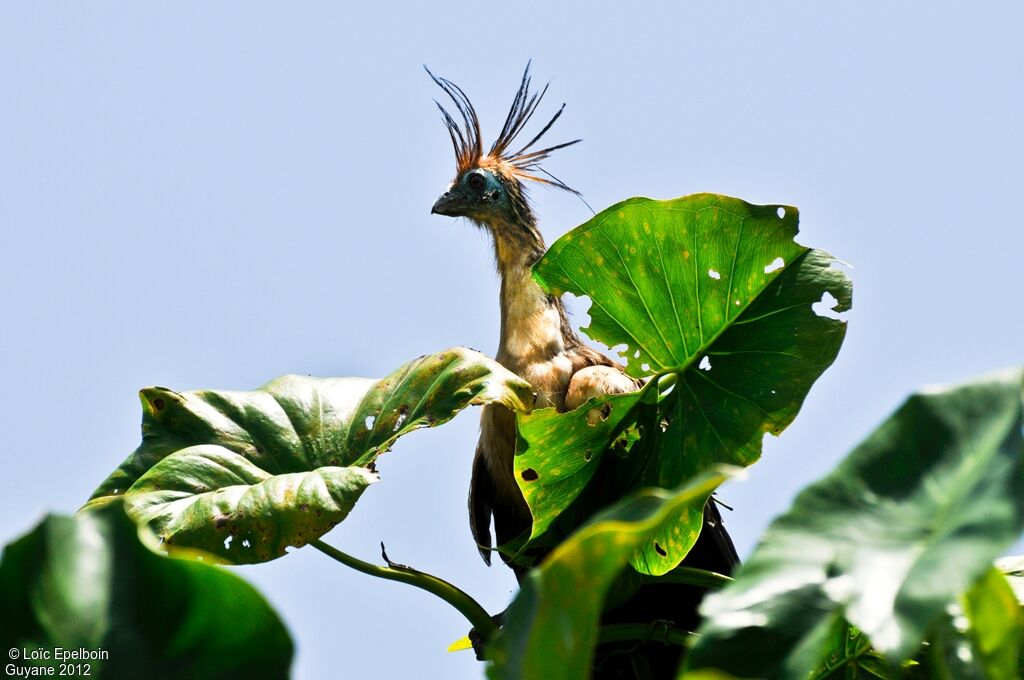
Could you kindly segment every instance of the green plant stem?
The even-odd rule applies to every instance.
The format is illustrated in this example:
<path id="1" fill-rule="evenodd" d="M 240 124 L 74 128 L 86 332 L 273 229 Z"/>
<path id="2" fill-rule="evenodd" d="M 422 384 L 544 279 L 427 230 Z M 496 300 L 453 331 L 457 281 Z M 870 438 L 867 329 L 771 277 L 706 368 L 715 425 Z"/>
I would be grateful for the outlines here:
<path id="1" fill-rule="evenodd" d="M 940 645 L 935 642 L 929 643 L 929 648 L 928 652 L 932 666 L 931 670 L 939 675 L 937 680 L 953 680 L 953 677 L 949 669 L 945 659 Z"/>
<path id="2" fill-rule="evenodd" d="M 870 641 L 862 641 L 857 646 L 853 652 L 845 653 L 841 656 L 830 660 L 826 666 L 818 669 L 815 673 L 811 675 L 809 680 L 823 680 L 835 674 L 837 670 L 846 668 L 854 661 L 871 651 Z M 952 680 L 950 677 L 944 680 Z"/>
<path id="3" fill-rule="evenodd" d="M 375 565 L 351 556 L 320 540 L 315 540 L 309 544 L 338 562 L 368 575 L 409 584 L 431 593 L 447 602 L 463 615 L 484 640 L 497 630 L 497 626 L 491 616 L 476 600 L 454 585 L 437 577 L 408 567 L 397 565 L 386 567 Z"/>
<path id="4" fill-rule="evenodd" d="M 732 578 L 719 573 L 692 567 L 681 566 L 661 576 L 654 577 L 644 575 L 643 583 L 672 584 L 682 584 L 715 589 L 723 587 L 732 582 Z"/>
<path id="5" fill-rule="evenodd" d="M 697 634 L 667 625 L 637 623 L 639 624 L 615 624 L 603 626 L 599 629 L 598 644 L 631 641 L 654 641 L 681 646 L 685 646 L 691 638 Z"/>

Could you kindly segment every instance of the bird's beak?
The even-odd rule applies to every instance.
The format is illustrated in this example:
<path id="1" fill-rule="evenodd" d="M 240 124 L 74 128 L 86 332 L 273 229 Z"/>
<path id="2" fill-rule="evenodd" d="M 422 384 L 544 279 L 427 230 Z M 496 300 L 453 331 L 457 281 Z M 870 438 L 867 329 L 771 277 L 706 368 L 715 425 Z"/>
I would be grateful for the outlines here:
<path id="1" fill-rule="evenodd" d="M 462 192 L 455 189 L 450 189 L 437 199 L 431 210 L 431 214 L 438 214 L 448 216 L 465 216 L 466 201 Z"/>

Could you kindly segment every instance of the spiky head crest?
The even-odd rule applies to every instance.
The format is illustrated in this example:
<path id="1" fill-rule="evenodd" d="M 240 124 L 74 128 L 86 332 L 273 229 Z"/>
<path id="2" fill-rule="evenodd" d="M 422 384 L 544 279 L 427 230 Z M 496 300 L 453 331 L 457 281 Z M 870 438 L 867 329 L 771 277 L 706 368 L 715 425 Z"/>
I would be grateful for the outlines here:
<path id="1" fill-rule="evenodd" d="M 516 151 L 511 151 L 513 143 L 533 116 L 548 89 L 548 84 L 539 92 L 531 92 L 530 62 L 528 62 L 519 87 L 500 133 L 488 152 L 484 154 L 479 120 L 474 108 L 463 90 L 451 81 L 434 75 L 425 65 L 424 68 L 433 80 L 450 98 L 462 120 L 461 124 L 435 99 L 451 138 L 456 157 L 457 174 L 476 167 L 493 170 L 507 177 L 551 185 L 578 195 L 578 192 L 543 170 L 540 165 L 552 152 L 583 141 L 578 139 L 537 150 L 531 150 L 561 115 L 565 107 L 564 103 L 544 127 L 528 142 Z M 545 173 L 545 178 L 536 173 Z"/>

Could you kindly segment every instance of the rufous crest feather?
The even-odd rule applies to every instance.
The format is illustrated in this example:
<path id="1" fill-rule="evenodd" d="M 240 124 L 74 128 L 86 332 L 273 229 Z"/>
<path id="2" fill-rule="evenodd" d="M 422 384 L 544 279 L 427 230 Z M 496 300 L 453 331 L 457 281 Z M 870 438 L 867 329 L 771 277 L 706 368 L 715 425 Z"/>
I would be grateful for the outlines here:
<path id="1" fill-rule="evenodd" d="M 560 117 L 565 107 L 564 103 L 542 129 L 528 142 L 516 151 L 509 152 L 514 142 L 533 116 L 547 91 L 547 85 L 539 92 L 531 92 L 530 62 L 528 62 L 519 87 L 500 133 L 488 152 L 484 155 L 479 119 L 472 104 L 462 89 L 447 79 L 436 76 L 424 65 L 427 72 L 433 80 L 450 98 L 462 120 L 461 124 L 435 99 L 451 138 L 456 157 L 457 173 L 476 167 L 491 169 L 515 178 L 551 185 L 578 195 L 579 193 L 541 168 L 540 164 L 553 152 L 583 141 L 578 139 L 537 150 L 531 150 Z M 548 177 L 538 177 L 537 172 L 544 173 Z"/>

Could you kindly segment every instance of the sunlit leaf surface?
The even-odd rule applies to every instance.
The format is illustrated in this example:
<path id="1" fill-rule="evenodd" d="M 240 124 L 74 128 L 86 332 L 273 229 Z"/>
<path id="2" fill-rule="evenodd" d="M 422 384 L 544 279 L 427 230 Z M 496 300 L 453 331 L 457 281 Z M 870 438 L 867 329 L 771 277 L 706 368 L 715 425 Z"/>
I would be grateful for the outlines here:
<path id="1" fill-rule="evenodd" d="M 287 546 L 299 547 L 321 536 L 345 517 L 366 487 L 377 479 L 371 464 L 401 436 L 413 430 L 446 422 L 469 404 L 502 404 L 514 410 L 526 410 L 533 399 L 529 385 L 497 363 L 472 350 L 457 348 L 413 360 L 384 379 L 283 377 L 251 392 L 205 390 L 180 393 L 163 388 L 143 389 L 143 442 L 95 492 L 86 509 L 95 508 L 123 495 L 132 518 L 149 524 L 169 549 L 200 548 L 231 564 L 261 562 L 283 555 Z"/>
<path id="2" fill-rule="evenodd" d="M 4 650 L 46 650 L 51 659 L 34 662 L 21 658 L 12 663 L 28 673 L 28 666 L 52 667 L 54 676 L 61 674 L 54 648 L 104 650 L 108 658 L 88 661 L 88 672 L 75 665 L 74 677 L 221 680 L 257 678 L 288 678 L 293 650 L 291 639 L 279 618 L 259 593 L 237 576 L 217 567 L 159 556 L 140 543 L 136 525 L 126 517 L 119 501 L 75 518 L 49 516 L 31 532 L 5 548 L 0 566 L 0 641 Z"/>
<path id="3" fill-rule="evenodd" d="M 696 540 L 701 524 L 700 514 L 694 515 L 691 509 L 703 506 L 712 492 L 733 470 L 721 469 L 706 473 L 677 490 L 647 489 L 632 495 L 594 517 L 555 549 L 538 568 L 529 572 L 506 615 L 505 625 L 490 647 L 493 662 L 487 675 L 494 680 L 531 680 L 537 678 L 548 680 L 575 680 L 588 677 L 606 592 L 615 578 L 645 545 L 651 544 L 667 533 L 672 534 L 687 549 Z"/>
<path id="4" fill-rule="evenodd" d="M 992 560 L 1024 530 L 1024 453 L 1021 370 L 1013 370 L 966 385 L 930 391 L 911 397 L 831 474 L 804 490 L 787 513 L 776 519 L 731 586 L 706 598 L 702 610 L 706 620 L 688 660 L 692 668 L 719 668 L 740 677 L 802 678 L 819 663 L 826 632 L 841 613 L 862 631 L 876 649 L 896 664 L 913 656 L 935 622 L 990 569 Z M 991 598 L 982 598 L 971 609 L 987 621 Z M 983 636 L 987 641 L 1005 632 L 988 628 Z"/>
<path id="5" fill-rule="evenodd" d="M 748 466 L 759 458 L 765 433 L 779 434 L 796 415 L 812 384 L 835 359 L 845 334 L 846 323 L 832 316 L 851 307 L 851 284 L 827 253 L 795 243 L 799 213 L 791 206 L 757 206 L 724 196 L 701 194 L 665 201 L 635 198 L 609 208 L 557 241 L 534 268 L 536 278 L 551 292 L 589 296 L 591 324 L 582 330 L 595 340 L 618 347 L 631 376 L 661 376 L 646 386 L 645 393 L 608 397 L 564 415 L 545 409 L 519 419 L 520 443 L 515 463 L 517 478 L 534 516 L 533 538 L 538 539 L 568 508 L 582 518 L 593 512 L 595 503 L 646 485 L 673 488 L 716 463 Z M 634 566 L 648 573 L 663 573 L 677 565 L 685 554 L 673 548 L 665 554 L 639 556 Z M 831 316 L 819 315 L 829 306 L 818 302 L 831 299 Z M 589 499 L 586 490 L 593 483 L 599 487 Z"/>

